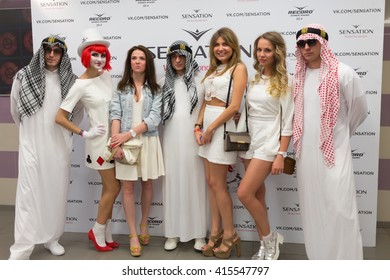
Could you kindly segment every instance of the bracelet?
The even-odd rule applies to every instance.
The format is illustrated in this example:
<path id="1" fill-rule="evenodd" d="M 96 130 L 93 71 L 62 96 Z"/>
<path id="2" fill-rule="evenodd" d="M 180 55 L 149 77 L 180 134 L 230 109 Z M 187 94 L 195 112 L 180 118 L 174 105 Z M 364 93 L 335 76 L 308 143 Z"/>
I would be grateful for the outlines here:
<path id="1" fill-rule="evenodd" d="M 201 130 L 202 126 L 202 125 L 197 123 L 194 125 L 194 128 L 199 127 Z"/>
<path id="2" fill-rule="evenodd" d="M 198 127 L 197 126 L 194 130 L 194 133 L 199 132 L 201 132 L 201 129 Z"/>
<path id="3" fill-rule="evenodd" d="M 82 128 L 78 134 L 82 137 L 83 137 L 84 131 Z"/>

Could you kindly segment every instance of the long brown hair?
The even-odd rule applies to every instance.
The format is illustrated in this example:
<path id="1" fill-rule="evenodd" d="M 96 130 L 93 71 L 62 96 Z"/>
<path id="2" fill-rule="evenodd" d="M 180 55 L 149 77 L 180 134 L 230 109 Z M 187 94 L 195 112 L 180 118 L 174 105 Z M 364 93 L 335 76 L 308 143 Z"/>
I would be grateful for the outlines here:
<path id="1" fill-rule="evenodd" d="M 213 35 L 210 40 L 209 52 L 210 62 L 209 68 L 204 76 L 203 80 L 215 72 L 218 66 L 222 64 L 214 55 L 214 47 L 218 38 L 220 37 L 226 42 L 228 46 L 232 48 L 232 56 L 229 61 L 227 66 L 224 70 L 220 75 L 221 75 L 233 66 L 237 64 L 242 62 L 241 59 L 240 47 L 238 39 L 235 33 L 229 28 L 223 27 L 216 31 Z"/>
<path id="2" fill-rule="evenodd" d="M 156 78 L 156 74 L 154 60 L 153 55 L 149 49 L 142 45 L 137 45 L 128 50 L 127 56 L 125 62 L 124 72 L 122 78 L 119 82 L 117 88 L 120 91 L 124 91 L 128 85 L 133 88 L 135 87 L 134 80 L 132 75 L 131 62 L 132 53 L 136 50 L 142 51 L 145 55 L 146 60 L 145 77 L 145 81 L 151 89 L 152 94 L 157 94 L 160 88 L 157 82 Z"/>

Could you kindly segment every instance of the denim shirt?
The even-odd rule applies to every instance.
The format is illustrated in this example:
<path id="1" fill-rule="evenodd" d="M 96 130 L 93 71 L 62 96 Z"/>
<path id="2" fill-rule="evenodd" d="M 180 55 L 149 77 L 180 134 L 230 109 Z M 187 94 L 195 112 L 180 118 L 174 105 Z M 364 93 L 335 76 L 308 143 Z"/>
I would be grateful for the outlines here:
<path id="1" fill-rule="evenodd" d="M 121 120 L 121 127 L 120 132 L 125 132 L 129 131 L 132 127 L 132 108 L 134 97 L 134 89 L 128 86 L 124 91 L 115 90 L 113 97 L 111 101 L 110 112 L 110 121 L 117 120 Z M 145 136 L 154 136 L 158 135 L 158 126 L 161 120 L 161 115 L 162 95 L 160 91 L 157 94 L 153 95 L 148 85 L 146 83 L 142 88 L 142 94 L 144 99 L 143 103 L 142 118 L 147 126 L 148 130 L 142 134 Z"/>

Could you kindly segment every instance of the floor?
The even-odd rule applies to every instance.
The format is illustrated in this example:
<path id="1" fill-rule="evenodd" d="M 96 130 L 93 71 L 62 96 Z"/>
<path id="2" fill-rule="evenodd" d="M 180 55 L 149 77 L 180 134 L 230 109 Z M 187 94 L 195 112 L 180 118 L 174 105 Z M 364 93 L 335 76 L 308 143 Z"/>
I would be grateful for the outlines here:
<path id="1" fill-rule="evenodd" d="M 65 247 L 66 251 L 65 255 L 57 257 L 52 255 L 41 245 L 36 246 L 30 258 L 33 260 L 122 260 L 133 259 L 128 250 L 129 241 L 127 235 L 115 235 L 116 241 L 123 245 L 113 251 L 104 253 L 100 253 L 95 250 L 92 245 L 87 239 L 86 233 L 64 233 L 61 239 L 61 244 Z M 144 246 L 142 256 L 136 259 L 147 260 L 204 260 L 205 256 L 193 250 L 193 242 L 179 243 L 177 250 L 168 252 L 163 249 L 165 237 L 152 237 L 150 244 L 148 246 Z M 0 260 L 6 260 L 9 256 L 9 248 L 13 242 L 14 210 L 13 206 L 0 206 Z M 390 260 L 390 228 L 387 223 L 378 223 L 377 234 L 377 247 L 364 247 L 364 259 L 375 260 Z M 306 260 L 307 258 L 303 244 L 284 243 L 281 247 L 281 253 L 279 259 L 284 260 Z M 234 250 L 231 259 L 238 259 L 243 260 L 251 258 L 252 254 L 258 250 L 259 242 L 253 242 L 245 241 L 241 243 L 241 257 L 236 257 Z"/>

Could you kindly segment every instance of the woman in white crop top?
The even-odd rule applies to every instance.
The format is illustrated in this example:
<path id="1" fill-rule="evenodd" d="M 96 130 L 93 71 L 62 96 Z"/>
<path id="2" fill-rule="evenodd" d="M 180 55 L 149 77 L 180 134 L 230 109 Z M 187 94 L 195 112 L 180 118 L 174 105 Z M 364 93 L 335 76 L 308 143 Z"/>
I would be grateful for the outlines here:
<path id="1" fill-rule="evenodd" d="M 211 220 L 210 238 L 208 243 L 202 247 L 202 253 L 206 256 L 215 256 L 219 258 L 229 258 L 231 251 L 235 246 L 238 257 L 240 254 L 240 239 L 234 230 L 233 221 L 232 201 L 226 183 L 226 178 L 229 165 L 236 163 L 237 152 L 224 152 L 223 140 L 224 122 L 227 131 L 236 131 L 236 126 L 232 118 L 238 112 L 247 82 L 247 70 L 240 58 L 240 51 L 238 39 L 232 30 L 228 28 L 220 28 L 212 37 L 210 41 L 210 66 L 203 80 L 205 91 L 205 100 L 202 105 L 194 132 L 196 140 L 199 146 L 199 155 L 204 158 L 206 177 L 209 189 Z M 232 80 L 231 93 L 227 108 L 225 108 L 228 89 L 231 76 Z"/>
<path id="2" fill-rule="evenodd" d="M 283 238 L 279 233 L 271 231 L 268 219 L 265 198 L 265 187 L 264 183 L 267 177 L 271 173 L 275 175 L 283 172 L 284 162 L 292 133 L 293 102 L 291 91 L 291 81 L 287 72 L 285 63 L 286 51 L 285 43 L 281 35 L 276 32 L 267 32 L 257 38 L 254 43 L 254 51 L 253 55 L 255 62 L 254 66 L 256 73 L 250 84 L 246 99 L 248 104 L 248 125 L 251 138 L 251 143 L 249 151 L 239 156 L 243 157 L 246 171 L 237 191 L 238 197 L 255 221 L 260 241 L 260 249 L 251 259 L 272 260 L 279 257 L 279 243 L 283 243 Z M 239 125 L 245 121 L 244 113 L 240 119 Z"/>

